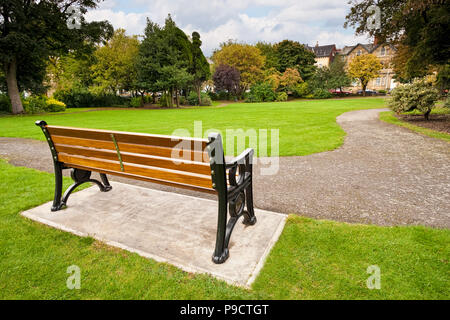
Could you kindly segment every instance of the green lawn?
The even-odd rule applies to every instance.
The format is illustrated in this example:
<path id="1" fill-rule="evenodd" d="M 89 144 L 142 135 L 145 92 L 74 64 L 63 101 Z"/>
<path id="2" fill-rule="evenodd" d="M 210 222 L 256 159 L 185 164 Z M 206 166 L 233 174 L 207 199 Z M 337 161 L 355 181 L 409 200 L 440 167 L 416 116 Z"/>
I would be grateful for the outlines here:
<path id="1" fill-rule="evenodd" d="M 399 119 L 395 117 L 394 112 L 382 112 L 380 115 L 380 119 L 385 122 L 393 124 L 404 127 L 416 132 L 435 138 L 441 139 L 446 141 L 450 141 L 450 134 L 430 129 L 415 125 L 405 121 Z M 446 108 L 437 108 L 432 111 L 432 114 L 450 114 L 450 109 Z M 408 114 L 420 114 L 415 111 Z"/>
<path id="2" fill-rule="evenodd" d="M 266 264 L 251 290 L 230 286 L 209 276 L 189 274 L 169 265 L 156 262 L 125 251 L 106 246 L 90 238 L 82 238 L 38 224 L 20 216 L 21 211 L 37 206 L 52 199 L 53 175 L 25 168 L 13 167 L 0 159 L 0 299 L 448 299 L 450 295 L 449 267 L 450 253 L 450 230 L 441 230 L 421 227 L 398 227 L 392 228 L 356 225 L 314 220 L 291 216 L 279 241 L 270 255 Z M 70 291 L 66 288 L 67 266 L 76 265 L 81 268 L 81 290 Z M 369 276 L 366 271 L 369 265 L 378 265 L 381 269 L 381 290 L 367 290 L 365 283 Z M 65 185 L 70 183 L 66 178 Z"/>
<path id="3" fill-rule="evenodd" d="M 9 116 L 0 117 L 0 137 L 18 137 L 44 140 L 42 132 L 33 124 L 37 120 L 46 120 L 49 124 L 80 127 L 161 134 L 173 134 L 175 129 L 186 129 L 193 134 L 194 121 L 203 121 L 203 132 L 209 129 L 216 129 L 225 134 L 227 129 L 256 129 L 280 129 L 280 156 L 304 155 L 336 149 L 342 145 L 346 133 L 336 122 L 336 117 L 345 112 L 359 109 L 384 108 L 384 98 L 358 98 L 354 99 L 320 100 L 314 101 L 301 100 L 283 103 L 233 104 L 223 107 L 214 106 L 185 109 L 143 110 L 136 109 L 130 110 L 125 109 L 89 112 L 39 115 L 13 117 Z"/>

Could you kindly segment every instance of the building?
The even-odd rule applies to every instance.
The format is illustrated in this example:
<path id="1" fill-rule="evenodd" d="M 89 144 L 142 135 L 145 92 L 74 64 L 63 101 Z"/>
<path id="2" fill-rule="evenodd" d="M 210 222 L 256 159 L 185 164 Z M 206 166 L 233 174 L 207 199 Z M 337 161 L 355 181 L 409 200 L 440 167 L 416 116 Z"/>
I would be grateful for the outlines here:
<path id="1" fill-rule="evenodd" d="M 316 61 L 316 65 L 319 67 L 329 67 L 329 66 L 333 61 L 337 53 L 336 45 L 332 44 L 333 45 L 329 45 L 319 46 L 319 43 L 317 42 L 316 46 L 312 47 L 305 45 L 306 48 L 314 53 L 316 57 L 315 59 Z"/>
<path id="2" fill-rule="evenodd" d="M 378 45 L 376 40 L 374 44 L 358 44 L 354 46 L 347 46 L 340 50 L 339 54 L 344 57 L 347 67 L 354 57 L 365 54 L 374 54 L 381 61 L 383 68 L 380 72 L 378 77 L 370 81 L 366 89 L 378 91 L 383 90 L 388 91 L 396 87 L 396 83 L 393 77 L 395 74 L 392 65 L 392 60 L 396 51 L 395 47 L 388 44 Z M 359 83 L 355 83 L 349 90 L 356 91 L 362 89 Z"/>

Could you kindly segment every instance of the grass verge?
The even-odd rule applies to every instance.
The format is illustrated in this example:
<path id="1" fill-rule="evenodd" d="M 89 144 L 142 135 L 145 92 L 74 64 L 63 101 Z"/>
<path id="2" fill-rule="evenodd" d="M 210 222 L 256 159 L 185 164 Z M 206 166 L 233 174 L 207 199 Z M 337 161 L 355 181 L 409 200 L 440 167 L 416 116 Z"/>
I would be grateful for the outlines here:
<path id="1" fill-rule="evenodd" d="M 187 273 L 167 264 L 158 263 L 129 252 L 109 247 L 90 238 L 82 238 L 34 222 L 20 216 L 20 212 L 39 205 L 52 199 L 53 187 L 53 175 L 26 168 L 14 167 L 0 159 L 0 299 L 448 299 L 450 295 L 449 271 L 450 249 L 450 231 L 419 227 L 385 227 L 354 225 L 325 221 L 320 221 L 293 216 L 289 218 L 284 231 L 251 290 L 235 287 L 206 275 L 195 275 Z M 381 270 L 381 290 L 370 290 L 366 288 L 367 268 L 372 265 L 378 265 Z M 68 290 L 66 286 L 68 266 L 77 265 L 81 270 L 81 290 Z M 69 179 L 64 179 L 65 188 L 70 184 Z"/>
<path id="2" fill-rule="evenodd" d="M 422 134 L 435 138 L 450 142 L 450 134 L 445 133 L 426 128 L 419 126 L 414 125 L 405 121 L 403 121 L 394 116 L 394 112 L 384 112 L 380 113 L 380 120 L 403 127 L 407 128 L 418 133 Z"/>
<path id="3" fill-rule="evenodd" d="M 306 155 L 336 149 L 342 145 L 346 134 L 336 122 L 336 117 L 345 112 L 362 109 L 384 108 L 384 98 L 363 98 L 361 99 L 322 100 L 309 101 L 303 100 L 279 103 L 259 103 L 251 104 L 241 103 L 231 104 L 225 107 L 197 107 L 181 109 L 146 110 L 134 109 L 130 110 L 124 109 L 96 111 L 65 114 L 46 115 L 12 116 L 0 117 L 0 136 L 7 137 L 29 138 L 43 140 L 44 136 L 38 127 L 33 124 L 37 120 L 46 120 L 49 124 L 100 129 L 186 136 L 187 135 L 205 136 L 207 130 L 211 130 L 221 132 L 226 146 L 228 137 L 234 141 L 235 137 L 230 130 L 242 130 L 249 133 L 254 132 L 258 135 L 260 129 L 279 129 L 279 156 L 285 156 Z M 228 155 L 238 155 L 247 146 L 242 146 L 237 150 L 227 150 Z M 201 131 L 195 133 L 193 124 L 197 121 L 201 121 Z M 271 142 L 269 145 L 268 155 L 272 155 L 270 148 Z M 272 133 L 268 132 L 268 138 Z"/>

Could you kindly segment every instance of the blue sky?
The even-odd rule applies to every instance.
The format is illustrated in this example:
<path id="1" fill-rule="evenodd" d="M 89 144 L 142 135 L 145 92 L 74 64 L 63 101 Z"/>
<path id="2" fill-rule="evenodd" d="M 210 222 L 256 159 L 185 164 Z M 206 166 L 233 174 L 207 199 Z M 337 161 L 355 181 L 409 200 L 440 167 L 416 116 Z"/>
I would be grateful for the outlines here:
<path id="1" fill-rule="evenodd" d="M 349 7 L 346 0 L 196 0 L 105 0 L 100 5 L 98 9 L 87 12 L 86 17 L 89 21 L 107 19 L 117 28 L 125 28 L 128 34 L 142 34 L 145 27 L 145 22 L 147 17 L 153 21 L 162 24 L 167 14 L 171 13 L 178 26 L 189 34 L 196 30 L 202 35 L 203 49 L 206 55 L 210 55 L 221 43 L 229 39 L 254 43 L 258 41 L 278 42 L 287 38 L 311 45 L 315 45 L 317 41 L 322 45 L 329 44 L 335 44 L 339 47 L 369 41 L 366 37 L 355 37 L 353 29 L 344 29 L 343 26 Z"/>

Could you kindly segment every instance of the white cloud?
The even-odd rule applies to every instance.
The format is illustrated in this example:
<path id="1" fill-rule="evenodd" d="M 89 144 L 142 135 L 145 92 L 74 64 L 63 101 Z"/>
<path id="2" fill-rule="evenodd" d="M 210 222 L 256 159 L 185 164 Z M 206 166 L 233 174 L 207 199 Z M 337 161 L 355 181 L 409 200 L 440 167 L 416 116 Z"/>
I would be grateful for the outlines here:
<path id="1" fill-rule="evenodd" d="M 128 34 L 133 35 L 142 35 L 146 24 L 146 17 L 149 15 L 145 13 L 126 13 L 122 11 L 114 11 L 111 9 L 100 9 L 91 11 L 86 14 L 85 17 L 87 21 L 100 21 L 107 20 L 113 25 L 115 29 L 122 28 L 126 30 Z"/>
<path id="2" fill-rule="evenodd" d="M 147 17 L 158 23 L 163 23 L 168 13 L 171 13 L 177 25 L 189 34 L 194 30 L 201 33 L 203 44 L 203 49 L 208 56 L 222 42 L 231 39 L 253 43 L 259 41 L 277 42 L 285 39 L 290 39 L 313 45 L 317 40 L 321 44 L 330 44 L 334 43 L 339 47 L 369 41 L 366 37 L 354 37 L 352 30 L 344 30 L 343 25 L 349 6 L 346 0 L 318 0 L 312 1 L 284 0 L 175 0 L 155 0 L 151 1 L 143 0 L 124 1 L 118 0 L 107 0 L 96 10 L 88 12 L 86 16 L 87 20 L 109 20 L 115 28 L 125 28 L 129 34 L 143 34 Z M 258 11 L 258 15 L 253 15 L 254 11 Z"/>

